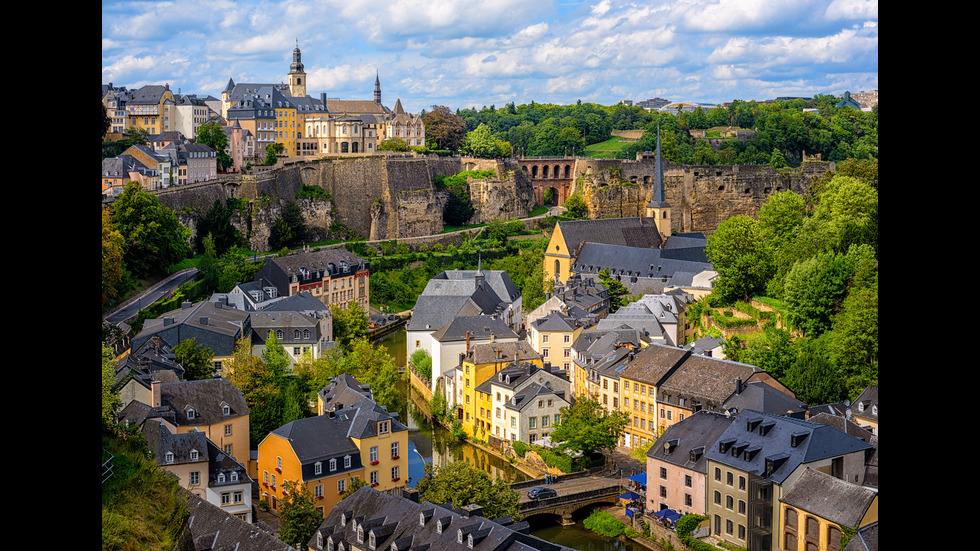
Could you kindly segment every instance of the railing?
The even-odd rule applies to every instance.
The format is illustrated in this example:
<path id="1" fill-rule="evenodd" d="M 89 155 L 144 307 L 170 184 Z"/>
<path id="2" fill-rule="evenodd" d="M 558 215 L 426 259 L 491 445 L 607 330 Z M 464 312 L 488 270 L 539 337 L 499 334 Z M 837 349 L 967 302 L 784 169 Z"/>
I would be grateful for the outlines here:
<path id="1" fill-rule="evenodd" d="M 114 456 L 110 453 L 103 448 L 102 477 L 102 485 L 114 475 Z"/>
<path id="2" fill-rule="evenodd" d="M 548 508 L 600 498 L 604 498 L 619 494 L 622 489 L 618 486 L 610 486 L 610 487 L 593 490 L 589 490 L 568 495 L 558 496 L 551 498 L 541 499 L 520 503 L 519 511 L 526 511 L 534 509 Z"/>

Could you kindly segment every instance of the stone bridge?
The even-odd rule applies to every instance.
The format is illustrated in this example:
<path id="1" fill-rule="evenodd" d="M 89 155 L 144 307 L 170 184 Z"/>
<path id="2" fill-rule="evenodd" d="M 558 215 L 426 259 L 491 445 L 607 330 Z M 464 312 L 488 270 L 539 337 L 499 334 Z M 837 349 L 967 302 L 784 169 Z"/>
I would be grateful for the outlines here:
<path id="1" fill-rule="evenodd" d="M 532 183 L 534 188 L 537 204 L 544 205 L 544 194 L 549 188 L 553 189 L 554 199 L 554 205 L 561 206 L 572 192 L 575 179 L 575 165 L 576 159 L 572 157 L 556 157 L 552 158 L 520 158 L 516 160 Z"/>
<path id="2" fill-rule="evenodd" d="M 559 477 L 557 481 L 547 485 L 541 480 L 512 484 L 512 487 L 521 493 L 519 511 L 525 520 L 532 516 L 541 515 L 550 515 L 558 518 L 562 525 L 574 524 L 574 517 L 578 512 L 591 509 L 600 505 L 616 505 L 620 503 L 619 495 L 623 493 L 619 476 L 611 477 L 603 477 L 591 475 L 583 476 L 569 475 L 565 477 Z M 546 487 L 556 490 L 558 496 L 551 498 L 532 500 L 527 497 L 527 491 L 535 487 Z"/>

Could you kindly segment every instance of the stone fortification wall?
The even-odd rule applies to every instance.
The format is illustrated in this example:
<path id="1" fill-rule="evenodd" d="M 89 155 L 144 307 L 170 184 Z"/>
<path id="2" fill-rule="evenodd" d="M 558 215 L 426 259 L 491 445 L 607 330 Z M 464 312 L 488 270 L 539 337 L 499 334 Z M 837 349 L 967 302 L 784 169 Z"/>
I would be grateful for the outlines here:
<path id="1" fill-rule="evenodd" d="M 233 179 L 165 190 L 158 193 L 162 203 L 178 213 L 183 223 L 193 230 L 215 201 L 233 197 L 241 200 L 245 210 L 237 213 L 233 221 L 255 250 L 265 250 L 271 227 L 281 215 L 283 206 L 305 185 L 318 186 L 329 193 L 330 201 L 299 200 L 312 239 L 323 239 L 335 221 L 370 240 L 401 239 L 440 233 L 443 229 L 442 212 L 447 200 L 447 192 L 435 190 L 431 182 L 436 175 L 447 176 L 470 169 L 495 170 L 496 177 L 470 181 L 470 191 L 477 211 L 471 222 L 478 223 L 496 218 L 505 219 L 527 216 L 535 205 L 532 185 L 515 164 L 509 161 L 432 157 L 371 157 L 332 159 L 298 163 Z"/>
<path id="2" fill-rule="evenodd" d="M 665 199 L 671 206 L 674 231 L 712 233 L 724 219 L 740 214 L 755 217 L 768 196 L 773 193 L 789 190 L 802 194 L 806 193 L 812 180 L 833 169 L 833 164 L 825 162 L 806 162 L 800 168 L 777 170 L 765 165 L 729 165 L 719 166 L 697 165 L 679 165 L 663 162 Z M 580 159 L 576 161 L 574 192 L 582 195 L 590 209 L 590 217 L 597 218 L 643 216 L 654 191 L 655 161 L 652 157 L 639 160 Z"/>

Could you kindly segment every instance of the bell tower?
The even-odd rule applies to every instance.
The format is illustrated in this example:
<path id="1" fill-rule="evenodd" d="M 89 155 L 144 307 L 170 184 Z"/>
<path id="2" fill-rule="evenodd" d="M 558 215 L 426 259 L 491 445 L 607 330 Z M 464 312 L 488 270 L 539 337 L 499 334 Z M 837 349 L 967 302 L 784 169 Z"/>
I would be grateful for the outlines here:
<path id="1" fill-rule="evenodd" d="M 306 97 L 306 74 L 301 59 L 301 53 L 297 43 L 293 53 L 293 61 L 290 66 L 290 70 L 288 75 L 289 79 L 290 96 L 295 97 Z"/>
<path id="2" fill-rule="evenodd" d="M 670 237 L 672 229 L 670 215 L 671 209 L 669 204 L 665 200 L 661 151 L 660 132 L 658 124 L 655 172 L 655 182 L 653 198 L 646 208 L 646 216 L 653 219 L 664 242 Z"/>

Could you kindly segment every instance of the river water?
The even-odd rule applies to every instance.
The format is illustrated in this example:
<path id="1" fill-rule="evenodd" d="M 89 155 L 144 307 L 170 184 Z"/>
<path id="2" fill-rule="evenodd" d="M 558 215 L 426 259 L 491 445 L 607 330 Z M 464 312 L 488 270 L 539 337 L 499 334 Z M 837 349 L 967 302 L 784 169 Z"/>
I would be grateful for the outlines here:
<path id="1" fill-rule="evenodd" d="M 444 427 L 429 422 L 423 413 L 414 403 L 410 395 L 410 385 L 405 381 L 403 391 L 407 399 L 406 411 L 399 412 L 401 420 L 409 427 L 409 477 L 409 484 L 420 480 L 424 473 L 424 463 L 432 461 L 437 468 L 456 461 L 464 461 L 487 472 L 493 478 L 499 476 L 510 482 L 527 480 L 528 476 L 500 457 L 471 444 L 455 440 Z M 553 522 L 538 522 L 531 518 L 531 534 L 550 542 L 585 551 L 649 551 L 646 547 L 622 537 L 613 539 L 601 536 L 585 528 L 580 517 L 574 525 L 562 526 Z M 386 347 L 399 366 L 407 365 L 405 331 L 402 329 L 383 338 L 376 343 Z"/>

